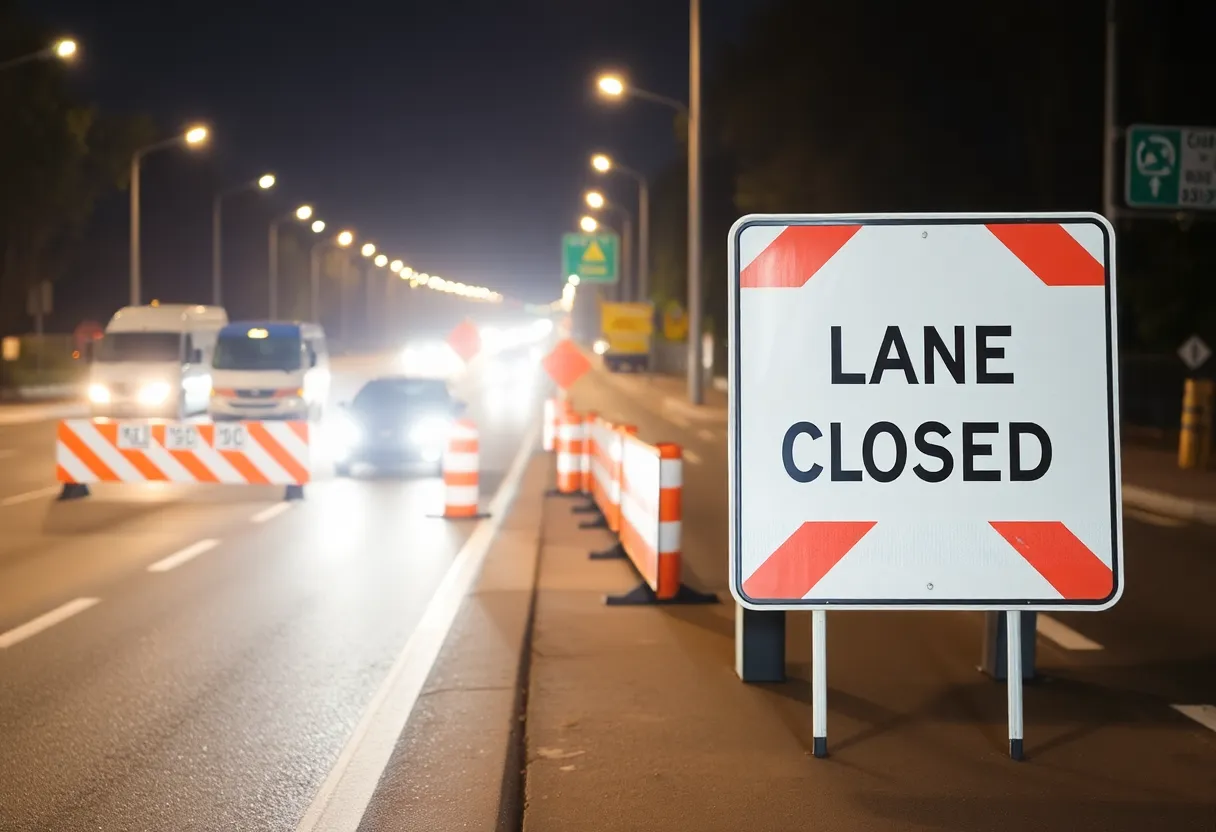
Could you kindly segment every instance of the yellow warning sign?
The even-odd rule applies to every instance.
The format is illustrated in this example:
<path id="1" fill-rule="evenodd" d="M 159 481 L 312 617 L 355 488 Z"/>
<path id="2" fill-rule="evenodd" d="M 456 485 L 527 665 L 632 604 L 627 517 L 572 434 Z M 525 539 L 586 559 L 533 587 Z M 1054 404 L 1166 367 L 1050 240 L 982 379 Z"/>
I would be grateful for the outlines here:
<path id="1" fill-rule="evenodd" d="M 597 242 L 593 240 L 585 250 L 582 259 L 585 262 L 602 262 L 606 260 L 604 253 Z"/>

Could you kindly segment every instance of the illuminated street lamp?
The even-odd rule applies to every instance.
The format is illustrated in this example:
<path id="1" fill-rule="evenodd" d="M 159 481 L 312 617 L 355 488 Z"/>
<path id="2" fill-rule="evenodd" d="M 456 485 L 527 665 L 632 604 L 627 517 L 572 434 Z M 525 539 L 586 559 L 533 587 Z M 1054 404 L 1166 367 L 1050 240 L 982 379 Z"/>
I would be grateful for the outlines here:
<path id="1" fill-rule="evenodd" d="M 593 209 L 600 209 L 604 207 L 605 201 L 603 194 L 597 191 L 590 191 L 585 194 L 585 201 L 588 206 Z"/>
<path id="2" fill-rule="evenodd" d="M 376 266 L 382 268 L 386 266 L 388 262 L 387 256 L 382 253 L 375 256 L 374 262 Z"/>
<path id="3" fill-rule="evenodd" d="M 157 151 L 175 147 L 183 143 L 194 148 L 206 142 L 209 134 L 205 126 L 193 126 L 183 133 L 138 149 L 132 154 L 130 180 L 130 214 L 129 245 L 130 251 L 129 274 L 129 297 L 130 305 L 136 306 L 141 304 L 141 270 L 140 253 L 141 249 L 140 228 L 140 170 L 143 157 Z"/>
<path id="4" fill-rule="evenodd" d="M 376 248 L 373 243 L 368 242 L 363 245 L 361 249 L 361 254 L 365 257 L 371 257 L 375 254 Z"/>
<path id="5" fill-rule="evenodd" d="M 306 221 L 312 217 L 313 209 L 311 205 L 304 204 L 297 207 L 293 212 L 273 219 L 269 226 L 269 234 L 268 303 L 269 319 L 274 321 L 277 317 L 278 248 L 279 226 L 283 221 L 293 218 L 302 222 Z"/>
<path id="6" fill-rule="evenodd" d="M 607 155 L 602 153 L 591 156 L 591 168 L 600 173 L 618 172 L 635 180 L 638 188 L 638 251 L 636 300 L 644 302 L 649 299 L 649 190 L 647 178 L 637 171 L 618 163 Z"/>
<path id="7" fill-rule="evenodd" d="M 403 262 L 399 259 L 394 259 L 389 265 L 390 270 L 394 273 L 400 273 L 404 266 Z"/>
<path id="8" fill-rule="evenodd" d="M 76 55 L 78 48 L 76 40 L 66 38 L 57 41 L 49 47 L 24 55 L 0 63 L 0 71 L 27 63 L 48 58 L 56 58 L 65 62 L 71 61 Z"/>
<path id="9" fill-rule="evenodd" d="M 687 202 L 687 267 L 688 361 L 688 397 L 691 404 L 703 405 L 704 389 L 701 349 L 702 305 L 703 295 L 701 265 L 701 232 L 702 228 L 700 138 L 701 104 L 701 0 L 689 0 L 689 104 L 628 85 L 618 76 L 609 74 L 601 75 L 596 85 L 604 97 L 619 99 L 627 95 L 671 107 L 687 118 L 688 197 Z"/>
<path id="10" fill-rule="evenodd" d="M 343 248 L 350 246 L 354 238 L 353 233 L 347 230 L 343 230 L 333 237 L 319 240 L 313 244 L 310 250 L 310 311 L 312 320 L 320 324 L 320 252 L 331 245 Z M 325 223 L 317 219 L 311 226 L 314 233 L 319 234 L 325 230 Z"/>
<path id="11" fill-rule="evenodd" d="M 585 216 L 580 219 L 579 225 L 582 230 L 587 233 L 592 233 L 596 231 L 599 224 L 597 220 L 590 216 Z"/>
<path id="12" fill-rule="evenodd" d="M 254 190 L 270 190 L 276 183 L 276 176 L 267 172 L 255 180 L 251 180 L 218 193 L 213 197 L 212 228 L 212 303 L 217 306 L 222 305 L 222 201 L 227 197 Z M 190 142 L 187 134 L 186 142 Z"/>
<path id="13" fill-rule="evenodd" d="M 569 274 L 567 281 L 569 285 L 577 287 L 581 281 L 580 277 L 576 274 Z"/>

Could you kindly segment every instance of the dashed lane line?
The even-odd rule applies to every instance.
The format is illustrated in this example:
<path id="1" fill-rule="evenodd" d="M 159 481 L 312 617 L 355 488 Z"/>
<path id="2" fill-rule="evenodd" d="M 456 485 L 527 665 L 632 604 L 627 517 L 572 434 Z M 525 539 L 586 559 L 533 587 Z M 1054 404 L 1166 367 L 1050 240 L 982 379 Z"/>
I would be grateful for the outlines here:
<path id="1" fill-rule="evenodd" d="M 90 597 L 80 597 L 66 603 L 52 610 L 0 635 L 0 649 L 6 649 L 78 614 L 88 609 L 98 603 L 101 599 Z"/>
<path id="2" fill-rule="evenodd" d="M 219 545 L 220 541 L 216 539 L 204 539 L 182 549 L 148 566 L 146 571 L 153 572 L 167 572 L 184 564 Z"/>

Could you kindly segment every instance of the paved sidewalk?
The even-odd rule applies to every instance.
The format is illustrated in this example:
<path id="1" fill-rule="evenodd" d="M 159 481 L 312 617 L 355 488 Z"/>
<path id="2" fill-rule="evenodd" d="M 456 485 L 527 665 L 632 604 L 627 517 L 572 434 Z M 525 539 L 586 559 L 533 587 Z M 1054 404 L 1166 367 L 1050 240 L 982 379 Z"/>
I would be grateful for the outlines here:
<path id="1" fill-rule="evenodd" d="M 1216 765 L 1203 733 L 1144 695 L 1067 679 L 1026 688 L 1028 762 L 1019 765 L 1005 758 L 1005 690 L 976 672 L 981 617 L 973 613 L 829 613 L 829 759 L 810 757 L 810 718 L 805 616 L 791 616 L 790 681 L 777 685 L 743 685 L 732 672 L 734 603 L 694 607 L 607 607 L 602 596 L 630 589 L 638 580 L 624 561 L 589 561 L 586 553 L 609 542 L 606 532 L 579 530 L 569 501 L 551 497 L 545 506 L 527 712 L 524 832 L 567 832 L 571 830 L 672 830 L 776 832 L 798 829 L 851 830 L 1073 830 L 1214 829 Z"/>

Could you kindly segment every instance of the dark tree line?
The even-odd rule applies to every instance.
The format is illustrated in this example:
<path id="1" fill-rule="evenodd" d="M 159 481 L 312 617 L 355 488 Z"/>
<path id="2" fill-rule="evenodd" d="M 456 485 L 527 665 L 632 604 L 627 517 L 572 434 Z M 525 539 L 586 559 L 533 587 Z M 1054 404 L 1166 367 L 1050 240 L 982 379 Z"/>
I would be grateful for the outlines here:
<path id="1" fill-rule="evenodd" d="M 760 10 L 735 44 L 719 56 L 706 83 L 705 268 L 707 315 L 724 323 L 725 237 L 732 219 L 745 212 L 857 212 L 1011 210 L 1101 210 L 1105 1 L 1036 0 L 999 4 L 938 0 L 916 4 L 865 0 L 840 4 L 779 0 Z M 1128 349 L 1168 351 L 1194 330 L 1216 342 L 1216 223 L 1184 222 L 1166 217 L 1124 221 L 1119 226 L 1123 340 Z M 1216 76 L 1216 52 L 1194 48 L 1196 32 L 1216 29 L 1216 5 L 1198 0 L 1121 0 L 1119 122 L 1216 125 L 1216 100 L 1209 91 Z M 659 177 L 654 223 L 654 284 L 659 297 L 684 297 L 684 169 L 682 160 Z"/>

